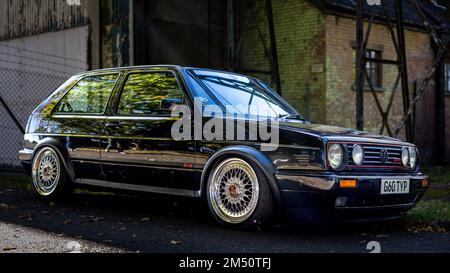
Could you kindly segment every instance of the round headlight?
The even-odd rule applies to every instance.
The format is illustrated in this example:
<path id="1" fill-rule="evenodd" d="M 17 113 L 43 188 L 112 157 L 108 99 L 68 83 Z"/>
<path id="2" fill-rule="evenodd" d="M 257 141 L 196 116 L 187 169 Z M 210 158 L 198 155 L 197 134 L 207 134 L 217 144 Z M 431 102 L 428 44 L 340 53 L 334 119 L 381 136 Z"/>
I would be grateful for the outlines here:
<path id="1" fill-rule="evenodd" d="M 333 144 L 329 146 L 328 153 L 328 160 L 331 167 L 336 170 L 337 169 L 338 169 L 342 166 L 344 157 L 344 153 L 343 148 L 340 144 Z"/>
<path id="2" fill-rule="evenodd" d="M 362 146 L 360 145 L 356 145 L 353 147 L 352 156 L 353 161 L 356 165 L 360 165 L 363 164 L 364 160 L 364 151 Z"/>
<path id="3" fill-rule="evenodd" d="M 415 148 L 411 147 L 410 149 L 409 147 L 409 155 L 410 159 L 409 161 L 409 165 L 411 169 L 415 169 L 415 168 L 417 164 L 417 152 Z"/>
<path id="4" fill-rule="evenodd" d="M 409 163 L 410 159 L 409 150 L 408 148 L 403 148 L 402 151 L 401 157 L 402 163 L 404 167 L 409 167 Z"/>

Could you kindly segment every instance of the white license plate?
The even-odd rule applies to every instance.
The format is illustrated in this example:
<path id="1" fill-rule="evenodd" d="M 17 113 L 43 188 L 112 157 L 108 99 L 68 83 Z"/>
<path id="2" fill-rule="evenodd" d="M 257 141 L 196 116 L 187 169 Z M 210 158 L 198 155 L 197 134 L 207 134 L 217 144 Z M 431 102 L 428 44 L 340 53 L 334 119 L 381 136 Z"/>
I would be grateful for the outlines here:
<path id="1" fill-rule="evenodd" d="M 382 195 L 393 194 L 408 194 L 410 191 L 410 180 L 408 179 L 382 179 L 381 184 L 381 193 Z"/>

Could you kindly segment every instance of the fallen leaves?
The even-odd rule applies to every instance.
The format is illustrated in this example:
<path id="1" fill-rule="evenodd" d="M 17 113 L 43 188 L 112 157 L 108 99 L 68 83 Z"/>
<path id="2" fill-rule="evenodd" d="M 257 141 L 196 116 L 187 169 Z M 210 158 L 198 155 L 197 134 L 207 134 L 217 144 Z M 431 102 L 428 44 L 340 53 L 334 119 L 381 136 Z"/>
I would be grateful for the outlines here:
<path id="1" fill-rule="evenodd" d="M 14 205 L 4 203 L 0 203 L 0 208 L 3 209 L 10 210 L 17 209 L 18 207 Z"/>
<path id="2" fill-rule="evenodd" d="M 17 249 L 17 248 L 10 246 L 6 245 L 8 246 L 4 246 L 3 249 L 4 252 L 12 251 Z"/>
<path id="3" fill-rule="evenodd" d="M 439 226 L 423 225 L 419 225 L 417 226 L 411 226 L 406 229 L 410 232 L 416 233 L 423 232 L 432 232 L 445 233 L 448 231 L 444 228 Z"/>
<path id="4" fill-rule="evenodd" d="M 102 221 L 105 219 L 102 217 L 89 216 L 90 219 L 89 222 L 97 222 Z"/>
<path id="5" fill-rule="evenodd" d="M 410 232 L 416 233 L 423 232 L 429 232 L 444 233 L 448 232 L 449 229 L 450 231 L 450 226 L 449 222 L 435 220 L 430 222 L 424 221 L 418 221 L 413 223 L 409 223 L 406 227 L 406 229 Z"/>

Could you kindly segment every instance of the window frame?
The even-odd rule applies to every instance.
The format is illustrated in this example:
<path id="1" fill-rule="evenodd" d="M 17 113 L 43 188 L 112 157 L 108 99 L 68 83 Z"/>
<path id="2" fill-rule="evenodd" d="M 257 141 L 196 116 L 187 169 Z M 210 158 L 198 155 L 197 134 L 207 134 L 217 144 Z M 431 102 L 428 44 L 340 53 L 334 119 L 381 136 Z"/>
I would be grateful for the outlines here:
<path id="1" fill-rule="evenodd" d="M 371 73 L 367 73 L 367 72 L 372 72 L 370 71 L 375 70 L 374 66 L 378 68 L 376 71 L 377 73 L 377 82 L 375 86 L 372 82 L 373 89 L 379 89 L 377 90 L 383 89 L 383 81 L 382 64 L 374 62 L 367 61 L 365 65 L 370 64 L 371 69 L 368 71 L 366 66 L 366 71 L 367 74 L 369 74 L 369 79 L 372 80 L 371 75 L 372 77 L 372 73 Z M 366 49 L 365 55 L 367 59 L 367 53 L 375 53 L 375 59 L 380 59 L 384 58 L 382 56 L 383 52 L 381 50 L 371 49 Z M 365 88 L 369 88 L 370 90 L 370 85 L 367 81 L 367 79 L 365 79 Z M 368 55 L 371 56 L 371 54 Z M 373 57 L 368 57 L 371 58 Z"/>
<path id="2" fill-rule="evenodd" d="M 98 74 L 84 75 L 79 78 L 66 92 L 59 100 L 57 104 L 53 107 L 52 116 L 96 116 L 100 117 L 102 116 L 106 116 L 108 111 L 108 108 L 113 97 L 117 86 L 120 81 L 121 77 L 121 72 L 109 72 L 111 73 Z M 107 99 L 103 113 L 76 113 L 58 112 L 57 110 L 59 107 L 61 103 L 76 86 L 82 81 L 90 77 L 101 76 L 107 76 L 110 75 L 117 75 L 117 78 L 110 92 L 108 99 Z"/>
<path id="3" fill-rule="evenodd" d="M 124 90 L 128 80 L 131 75 L 138 74 L 148 74 L 165 73 L 169 73 L 173 75 L 183 96 L 183 105 L 190 107 L 188 101 L 188 96 L 184 90 L 183 86 L 176 72 L 171 70 L 145 70 L 141 71 L 134 71 L 126 72 L 122 82 L 120 88 L 117 93 L 116 100 L 113 106 L 112 113 L 111 117 L 127 118 L 125 117 L 136 118 L 167 118 L 172 116 L 170 114 L 167 116 L 160 115 L 136 114 L 128 114 L 124 115 L 118 113 L 119 107 Z"/>
<path id="4" fill-rule="evenodd" d="M 375 85 L 372 84 L 374 91 L 378 91 L 380 92 L 385 91 L 385 89 L 383 85 L 383 66 L 381 63 L 377 63 L 368 61 L 367 60 L 366 65 L 369 63 L 373 65 L 375 65 L 374 64 L 378 66 L 378 71 L 377 75 L 378 79 L 378 83 Z M 356 68 L 357 70 L 356 63 L 356 49 L 355 45 L 352 44 L 352 85 L 351 89 L 356 90 Z M 382 59 L 384 50 L 383 49 L 373 48 L 366 48 L 366 50 L 364 54 L 365 58 L 368 58 L 367 55 L 368 52 L 375 52 L 379 54 L 377 59 Z M 363 90 L 366 91 L 371 91 L 370 85 L 367 81 L 366 76 L 364 79 L 364 83 Z M 366 73 L 371 71 L 366 68 L 365 66 Z M 369 73 L 369 78 L 371 78 L 371 76 Z"/>

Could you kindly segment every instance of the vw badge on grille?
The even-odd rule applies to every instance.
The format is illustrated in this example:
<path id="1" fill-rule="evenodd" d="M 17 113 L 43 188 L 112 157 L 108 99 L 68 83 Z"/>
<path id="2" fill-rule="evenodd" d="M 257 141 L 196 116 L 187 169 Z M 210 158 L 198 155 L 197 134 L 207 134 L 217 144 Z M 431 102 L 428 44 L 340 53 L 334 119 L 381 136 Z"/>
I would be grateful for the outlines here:
<path id="1" fill-rule="evenodd" d="M 387 149 L 382 149 L 380 152 L 380 158 L 383 163 L 387 163 L 389 159 L 389 155 Z"/>

